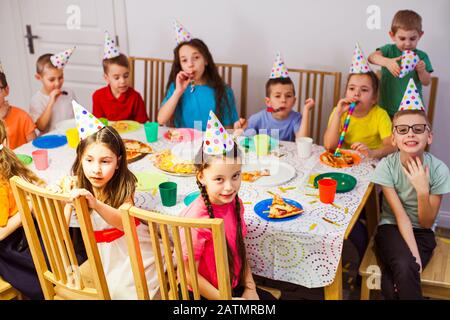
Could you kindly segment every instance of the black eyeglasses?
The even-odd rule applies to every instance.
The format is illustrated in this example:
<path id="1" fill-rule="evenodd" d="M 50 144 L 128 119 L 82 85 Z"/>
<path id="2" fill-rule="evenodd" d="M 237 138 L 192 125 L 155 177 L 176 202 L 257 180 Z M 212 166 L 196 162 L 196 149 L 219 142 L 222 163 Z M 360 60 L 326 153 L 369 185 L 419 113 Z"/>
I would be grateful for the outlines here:
<path id="1" fill-rule="evenodd" d="M 407 134 L 411 128 L 414 134 L 421 134 L 425 132 L 425 130 L 429 130 L 427 124 L 415 124 L 411 126 L 407 125 L 400 125 L 394 126 L 395 129 L 398 134 L 403 135 Z"/>

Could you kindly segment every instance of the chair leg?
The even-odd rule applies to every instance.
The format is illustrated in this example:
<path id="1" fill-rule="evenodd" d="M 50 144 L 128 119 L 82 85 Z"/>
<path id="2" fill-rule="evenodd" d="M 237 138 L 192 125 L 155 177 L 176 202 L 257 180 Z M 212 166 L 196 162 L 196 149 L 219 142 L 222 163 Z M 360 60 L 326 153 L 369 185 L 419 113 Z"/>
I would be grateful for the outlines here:
<path id="1" fill-rule="evenodd" d="M 360 300 L 370 300 L 370 290 L 367 285 L 367 277 L 363 276 L 362 278 L 361 285 L 361 291 Z"/>

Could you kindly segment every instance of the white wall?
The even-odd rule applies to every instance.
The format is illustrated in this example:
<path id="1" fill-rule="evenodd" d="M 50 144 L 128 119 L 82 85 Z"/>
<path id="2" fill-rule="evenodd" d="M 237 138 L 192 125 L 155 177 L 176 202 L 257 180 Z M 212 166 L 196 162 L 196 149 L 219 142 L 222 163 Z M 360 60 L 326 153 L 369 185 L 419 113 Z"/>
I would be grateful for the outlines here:
<path id="1" fill-rule="evenodd" d="M 421 0 L 396 1 L 380 0 L 348 0 L 342 1 L 320 0 L 313 1 L 307 0 L 229 0 L 225 1 L 197 0 L 146 1 L 142 0 L 127 0 L 126 6 L 129 36 L 129 51 L 130 55 L 165 58 L 172 58 L 172 51 L 175 45 L 172 21 L 175 17 L 196 37 L 203 39 L 210 49 L 216 62 L 244 63 L 249 65 L 248 101 L 248 115 L 256 112 L 262 106 L 265 82 L 269 74 L 276 50 L 281 50 L 289 67 L 339 71 L 346 77 L 354 45 L 358 40 L 367 55 L 378 47 L 390 41 L 388 34 L 392 17 L 399 9 L 413 9 L 423 17 L 424 36 L 418 47 L 428 53 L 435 71 L 434 75 L 440 77 L 434 124 L 434 141 L 431 151 L 450 166 L 450 152 L 448 144 L 450 136 L 450 89 L 450 65 L 447 60 L 450 55 L 450 21 L 447 16 L 450 11 L 450 1 L 444 0 L 429 1 Z M 369 30 L 366 26 L 368 15 L 365 10 L 371 5 L 378 5 L 381 10 L 381 28 L 377 30 Z M 449 216 L 441 215 L 450 224 L 450 199 L 448 195 L 440 209 Z"/>

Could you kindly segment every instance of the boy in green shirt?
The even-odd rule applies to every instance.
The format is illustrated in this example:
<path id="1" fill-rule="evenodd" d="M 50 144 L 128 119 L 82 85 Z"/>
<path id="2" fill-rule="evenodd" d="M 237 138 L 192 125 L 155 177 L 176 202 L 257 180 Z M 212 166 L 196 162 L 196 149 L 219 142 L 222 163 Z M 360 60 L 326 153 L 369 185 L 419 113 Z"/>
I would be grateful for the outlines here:
<path id="1" fill-rule="evenodd" d="M 375 52 L 370 55 L 368 59 L 370 63 L 382 66 L 381 75 L 380 96 L 379 105 L 385 109 L 391 118 L 396 113 L 406 87 L 411 77 L 416 84 L 420 94 L 422 97 L 422 85 L 427 86 L 431 83 L 431 73 L 433 70 L 431 63 L 426 53 L 416 48 L 419 41 L 423 35 L 422 26 L 422 17 L 415 12 L 410 10 L 401 10 L 396 13 L 393 19 L 389 35 L 394 43 L 378 48 Z M 418 56 L 419 61 L 415 67 L 415 69 L 403 76 L 399 63 L 402 58 L 402 53 L 408 50 L 413 52 Z"/>

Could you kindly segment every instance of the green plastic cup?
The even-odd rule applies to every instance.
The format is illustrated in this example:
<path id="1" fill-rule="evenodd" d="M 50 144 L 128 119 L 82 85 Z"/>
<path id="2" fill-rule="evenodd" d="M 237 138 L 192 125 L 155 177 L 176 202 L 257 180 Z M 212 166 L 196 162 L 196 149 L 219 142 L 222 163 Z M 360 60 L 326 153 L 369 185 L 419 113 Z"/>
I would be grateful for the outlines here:
<path id="1" fill-rule="evenodd" d="M 258 156 L 265 155 L 269 154 L 270 144 L 270 136 L 265 134 L 254 135 L 254 141 L 255 149 L 256 153 Z"/>
<path id="2" fill-rule="evenodd" d="M 98 119 L 98 120 L 104 124 L 106 126 L 110 125 L 109 124 L 108 119 L 103 117 Z"/>
<path id="3" fill-rule="evenodd" d="M 174 182 L 164 182 L 160 184 L 159 185 L 159 189 L 162 202 L 163 206 L 170 207 L 176 205 L 177 195 L 177 184 Z"/>
<path id="4" fill-rule="evenodd" d="M 158 139 L 158 130 L 159 124 L 156 122 L 146 122 L 144 125 L 144 126 L 146 137 L 147 142 L 156 142 Z"/>

